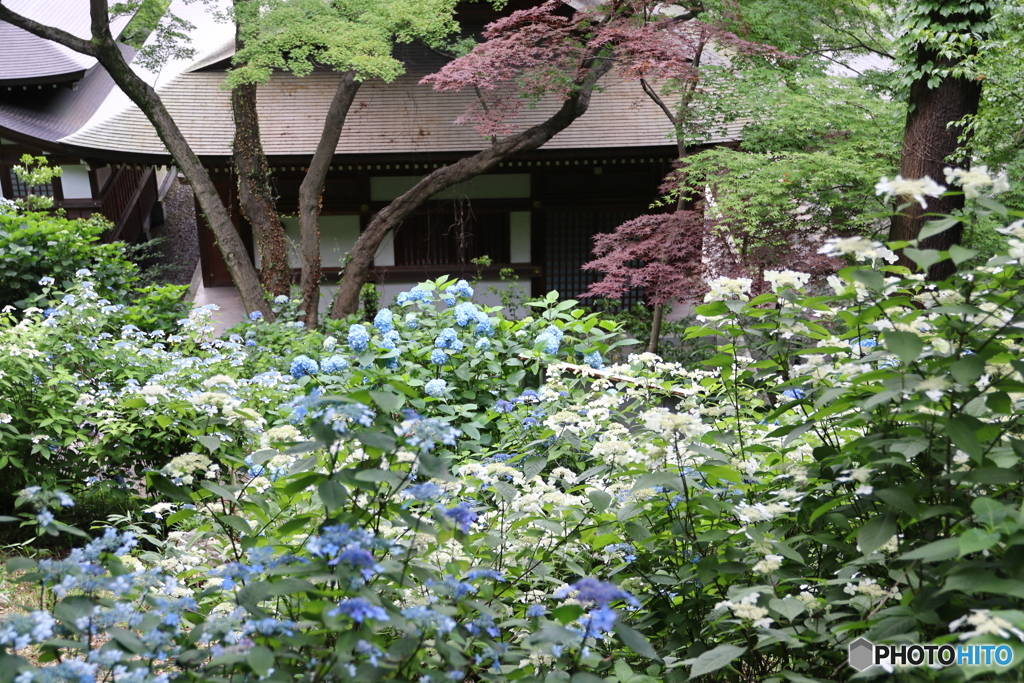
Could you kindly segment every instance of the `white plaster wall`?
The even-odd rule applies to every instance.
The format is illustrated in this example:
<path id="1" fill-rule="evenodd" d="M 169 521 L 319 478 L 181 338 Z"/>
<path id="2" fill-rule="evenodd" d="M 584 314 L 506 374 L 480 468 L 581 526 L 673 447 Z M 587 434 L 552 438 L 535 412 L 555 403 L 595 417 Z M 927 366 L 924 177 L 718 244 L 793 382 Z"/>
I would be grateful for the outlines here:
<path id="1" fill-rule="evenodd" d="M 374 266 L 395 266 L 394 238 L 395 234 L 393 230 L 387 233 L 379 246 L 374 258 Z"/>
<path id="2" fill-rule="evenodd" d="M 342 260 L 355 243 L 359 235 L 359 217 L 355 215 L 322 215 L 320 219 L 321 241 L 321 267 L 340 267 Z M 291 268 L 301 268 L 301 237 L 297 217 L 282 217 L 281 222 L 284 227 L 288 250 L 288 261 Z M 261 266 L 260 254 L 257 249 L 256 258 L 257 269 Z"/>
<path id="3" fill-rule="evenodd" d="M 531 215 L 529 211 L 511 211 L 510 216 L 510 258 L 512 263 L 531 263 Z"/>
<path id="4" fill-rule="evenodd" d="M 89 180 L 89 175 L 85 165 L 62 165 L 61 183 L 65 199 L 92 199 L 92 192 Z"/>

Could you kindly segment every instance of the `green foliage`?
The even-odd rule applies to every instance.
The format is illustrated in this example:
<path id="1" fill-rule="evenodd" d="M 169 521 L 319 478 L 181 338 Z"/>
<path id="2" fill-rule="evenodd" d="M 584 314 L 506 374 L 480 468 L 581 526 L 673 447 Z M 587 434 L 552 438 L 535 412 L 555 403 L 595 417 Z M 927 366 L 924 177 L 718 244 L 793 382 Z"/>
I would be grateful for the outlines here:
<path id="1" fill-rule="evenodd" d="M 266 82 L 274 69 L 288 70 L 299 76 L 309 75 L 317 63 L 339 71 L 354 70 L 359 80 L 378 78 L 390 83 L 405 70 L 401 62 L 392 56 L 394 44 L 423 40 L 429 43 L 441 42 L 459 28 L 453 18 L 455 0 L 422 0 L 395 2 L 376 2 L 368 0 L 344 0 L 328 3 L 318 0 L 262 0 L 243 3 L 236 18 L 240 25 L 245 47 L 234 55 L 236 67 L 229 76 L 229 83 Z"/>
<path id="2" fill-rule="evenodd" d="M 779 87 L 763 103 L 768 116 L 745 127 L 741 152 L 720 146 L 683 158 L 678 174 L 682 194 L 699 195 L 708 187 L 713 197 L 712 218 L 730 235 L 743 260 L 762 262 L 771 267 L 787 264 L 770 262 L 772 257 L 788 253 L 783 247 L 798 241 L 797 235 L 831 234 L 883 227 L 871 218 L 885 207 L 875 196 L 874 183 L 898 161 L 902 108 L 848 79 L 804 78 L 797 85 Z"/>
<path id="3" fill-rule="evenodd" d="M 62 175 L 63 168 L 49 166 L 47 158 L 43 156 L 33 156 L 25 153 L 20 159 L 21 164 L 13 166 L 12 169 L 18 178 L 29 187 L 30 193 L 27 197 L 14 201 L 18 206 L 27 211 L 42 211 L 53 207 L 54 200 L 52 196 L 34 194 L 34 191 L 51 183 L 54 178 Z"/>
<path id="4" fill-rule="evenodd" d="M 1011 666 L 896 667 L 897 681 L 1017 680 L 1024 660 L 1024 593 L 1021 485 L 1024 475 L 1024 365 L 1021 361 L 1024 220 L 988 199 L 968 208 L 1004 217 L 1007 253 L 940 283 L 881 261 L 883 245 L 861 238 L 829 243 L 853 262 L 830 280 L 831 295 L 807 293 L 796 273 L 776 273 L 768 292 L 749 298 L 749 283 L 716 279 L 683 341 L 719 340 L 716 352 L 689 367 L 644 353 L 604 368 L 618 341 L 619 327 L 552 295 L 529 303 L 534 316 L 517 321 L 469 303 L 470 285 L 443 279 L 421 284 L 375 317 L 373 329 L 353 323 L 344 339 L 311 335 L 304 353 L 265 371 L 245 365 L 274 328 L 257 318 L 236 337 L 208 343 L 201 310 L 181 333 L 158 342 L 127 329 L 124 340 L 84 339 L 96 356 L 66 383 L 70 392 L 105 401 L 74 419 L 96 424 L 113 412 L 132 425 L 163 424 L 168 463 L 146 473 L 147 521 L 119 514 L 104 535 L 63 561 L 12 559 L 7 569 L 40 589 L 44 610 L 2 617 L 0 669 L 8 678 L 90 657 L 98 680 L 122 665 L 139 683 L 153 683 L 171 660 L 197 683 L 263 677 L 268 681 L 447 680 L 595 683 L 678 683 L 706 676 L 728 682 L 865 680 L 884 676 L 877 667 L 856 675 L 846 664 L 847 646 L 861 636 L 877 643 L 1006 645 L 1015 652 Z M 98 312 L 87 306 L 45 323 L 36 318 L 0 333 L 0 366 L 12 373 L 11 357 L 31 361 L 41 382 L 59 371 L 47 338 L 71 344 Z M 30 488 L 17 493 L 18 518 L 41 533 L 76 532 L 54 518 L 52 508 L 69 504 L 58 492 Z M 962 265 L 976 255 L 962 246 L 935 253 L 899 243 L 923 267 L 950 257 Z M 0 417 L 3 446 L 50 426 Z M 101 368 L 115 378 L 101 397 L 85 370 Z M 30 662 L 13 647 L 40 645 L 41 657 Z M 932 223 L 938 232 L 960 219 Z"/>
<path id="5" fill-rule="evenodd" d="M 99 216 L 85 220 L 70 220 L 43 213 L 0 212 L 0 305 L 18 304 L 24 307 L 30 302 L 35 305 L 47 304 L 32 294 L 38 291 L 38 281 L 45 276 L 56 278 L 59 289 L 69 287 L 76 271 L 85 268 L 91 270 L 98 290 L 105 296 L 116 297 L 137 279 L 136 268 L 124 256 L 124 244 L 101 244 L 100 237 L 109 226 L 106 220 Z"/>

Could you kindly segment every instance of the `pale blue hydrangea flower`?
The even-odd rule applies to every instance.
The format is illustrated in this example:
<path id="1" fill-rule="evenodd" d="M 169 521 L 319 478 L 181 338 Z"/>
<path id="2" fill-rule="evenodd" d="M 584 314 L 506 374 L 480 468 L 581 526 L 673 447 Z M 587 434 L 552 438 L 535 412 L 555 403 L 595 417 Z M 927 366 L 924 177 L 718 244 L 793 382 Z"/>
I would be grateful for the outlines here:
<path id="1" fill-rule="evenodd" d="M 476 320 L 477 310 L 474 304 L 470 302 L 463 302 L 454 307 L 454 316 L 456 324 L 463 327 Z"/>
<path id="2" fill-rule="evenodd" d="M 491 350 L 491 344 L 490 340 L 486 337 L 482 337 L 478 339 L 474 347 L 479 350 Z"/>
<path id="3" fill-rule="evenodd" d="M 604 366 L 603 360 L 600 352 L 596 350 L 590 353 L 589 353 L 584 356 L 584 363 L 594 369 L 602 369 Z"/>
<path id="4" fill-rule="evenodd" d="M 292 362 L 290 369 L 290 373 L 294 379 L 298 379 L 304 376 L 317 374 L 319 371 L 319 366 L 314 360 L 304 355 L 298 355 Z"/>
<path id="5" fill-rule="evenodd" d="M 348 342 L 350 346 L 354 351 L 359 352 L 365 351 L 368 345 L 369 339 L 369 334 L 364 326 L 360 324 L 355 324 L 350 326 L 348 334 Z"/>
<path id="6" fill-rule="evenodd" d="M 469 298 L 473 296 L 474 292 L 473 288 L 464 279 L 458 281 L 455 285 L 451 286 L 447 289 L 447 294 L 465 298 Z"/>
<path id="7" fill-rule="evenodd" d="M 482 337 L 491 336 L 494 332 L 494 328 L 488 315 L 482 311 L 476 311 L 476 318 L 477 324 L 475 330 L 476 335 Z"/>
<path id="8" fill-rule="evenodd" d="M 347 368 L 349 364 L 347 359 L 340 355 L 335 354 L 324 360 L 321 365 L 321 370 L 326 374 L 335 375 Z"/>
<path id="9" fill-rule="evenodd" d="M 388 308 L 383 308 L 378 311 L 374 318 L 374 327 L 385 334 L 393 330 L 393 315 Z"/>
<path id="10" fill-rule="evenodd" d="M 447 382 L 442 379 L 434 379 L 427 382 L 424 389 L 425 393 L 430 396 L 439 398 L 442 397 L 447 387 Z"/>
<path id="11" fill-rule="evenodd" d="M 430 362 L 435 365 L 445 365 L 448 361 L 448 356 L 443 350 L 435 348 L 432 352 L 430 358 Z"/>

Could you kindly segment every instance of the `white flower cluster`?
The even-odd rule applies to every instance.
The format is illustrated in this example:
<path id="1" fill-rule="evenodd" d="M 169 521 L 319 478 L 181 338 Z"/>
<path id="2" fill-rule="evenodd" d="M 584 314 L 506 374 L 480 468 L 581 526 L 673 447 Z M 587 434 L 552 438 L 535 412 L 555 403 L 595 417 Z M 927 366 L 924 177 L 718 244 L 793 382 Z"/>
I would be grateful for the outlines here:
<path id="1" fill-rule="evenodd" d="M 892 263 L 896 262 L 898 258 L 895 253 L 885 247 L 879 242 L 859 236 L 845 238 L 829 238 L 820 249 L 819 247 L 818 253 L 832 256 L 849 255 L 860 261 L 870 261 L 874 262 L 880 259 Z"/>
<path id="2" fill-rule="evenodd" d="M 723 601 L 716 604 L 714 610 L 717 611 L 725 609 L 729 609 L 736 618 L 752 621 L 755 628 L 767 628 L 772 625 L 773 620 L 767 616 L 769 612 L 767 608 L 760 607 L 756 604 L 760 596 L 757 592 L 747 594 L 737 602 L 729 600 Z"/>
<path id="3" fill-rule="evenodd" d="M 683 413 L 674 413 L 664 408 L 657 408 L 644 412 L 641 416 L 646 428 L 655 432 L 666 438 L 694 439 L 707 432 L 710 428 L 703 423 L 699 414 L 695 411 Z"/>
<path id="4" fill-rule="evenodd" d="M 801 272 L 788 270 L 765 270 L 763 274 L 764 280 L 771 286 L 773 291 L 777 293 L 782 289 L 799 289 L 805 286 L 810 280 L 810 274 Z"/>
<path id="5" fill-rule="evenodd" d="M 219 473 L 220 466 L 214 463 L 206 456 L 192 452 L 174 457 L 168 464 L 161 469 L 162 473 L 174 479 L 179 479 L 184 485 L 191 485 L 195 480 L 195 476 L 201 472 L 204 478 L 212 480 L 216 479 Z"/>
<path id="6" fill-rule="evenodd" d="M 940 185 L 927 175 L 919 179 L 904 179 L 900 174 L 891 181 L 885 176 L 875 185 L 876 195 L 884 194 L 886 201 L 894 196 L 903 197 L 911 197 L 920 204 L 922 209 L 927 208 L 926 196 L 939 197 L 946 191 L 946 187 Z"/>
<path id="7" fill-rule="evenodd" d="M 719 277 L 708 282 L 709 290 L 704 299 L 705 302 L 725 301 L 735 298 L 746 301 L 753 285 L 751 278 L 737 278 Z"/>
<path id="8" fill-rule="evenodd" d="M 783 557 L 780 555 L 772 554 L 768 554 L 761 560 L 754 565 L 753 572 L 759 574 L 771 574 L 780 568 L 782 563 Z"/>
<path id="9" fill-rule="evenodd" d="M 886 601 L 890 599 L 900 600 L 903 596 L 899 591 L 891 590 L 887 590 L 880 586 L 874 578 L 862 578 L 857 584 L 847 583 L 844 588 L 844 592 L 853 596 L 862 595 L 866 596 L 874 601 Z"/>
<path id="10" fill-rule="evenodd" d="M 965 640 L 982 635 L 992 635 L 1007 639 L 1012 635 L 1024 642 L 1024 632 L 1002 617 L 994 615 L 987 609 L 973 609 L 970 614 L 959 618 L 950 623 L 949 627 L 951 631 L 957 631 L 965 623 L 975 628 L 973 630 L 959 634 L 959 640 Z"/>
<path id="11" fill-rule="evenodd" d="M 962 188 L 967 199 L 975 199 L 981 196 L 983 189 L 990 188 L 989 193 L 993 195 L 1007 192 L 1010 188 L 1005 171 L 994 178 L 990 174 L 987 165 L 980 165 L 970 170 L 958 168 L 945 167 L 944 172 L 946 182 L 951 185 L 958 185 Z"/>
<path id="12" fill-rule="evenodd" d="M 789 512 L 789 503 L 784 501 L 776 503 L 758 503 L 753 505 L 741 504 L 736 506 L 734 512 L 741 521 L 748 523 L 756 523 L 770 520 L 782 514 Z"/>

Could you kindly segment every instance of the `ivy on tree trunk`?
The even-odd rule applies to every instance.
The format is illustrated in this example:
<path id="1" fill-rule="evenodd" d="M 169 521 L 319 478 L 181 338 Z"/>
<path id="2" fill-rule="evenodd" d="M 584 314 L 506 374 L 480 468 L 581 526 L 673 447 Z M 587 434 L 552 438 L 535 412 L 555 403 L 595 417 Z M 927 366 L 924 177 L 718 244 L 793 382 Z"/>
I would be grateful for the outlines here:
<path id="1" fill-rule="evenodd" d="M 986 34 L 992 11 L 987 2 L 964 3 L 959 0 L 914 0 L 907 10 L 908 24 L 916 27 L 909 40 L 911 49 L 909 69 L 915 76 L 910 84 L 907 113 L 899 168 L 902 178 L 915 179 L 927 176 L 942 183 L 944 168 L 951 165 L 968 166 L 967 135 L 961 124 L 964 119 L 977 113 L 982 91 L 982 81 L 966 78 L 956 71 L 963 58 L 977 52 L 977 37 Z M 929 214 L 954 214 L 965 205 L 963 194 L 931 199 L 926 210 L 913 200 L 892 219 L 889 235 L 890 241 L 908 241 L 916 239 Z M 950 246 L 961 243 L 962 223 L 921 241 L 920 249 L 948 250 Z M 932 265 L 927 278 L 934 280 L 946 279 L 956 271 L 954 262 L 948 259 Z M 914 269 L 916 265 L 901 251 L 898 264 Z M 937 43 L 936 34 L 950 36 Z"/>

